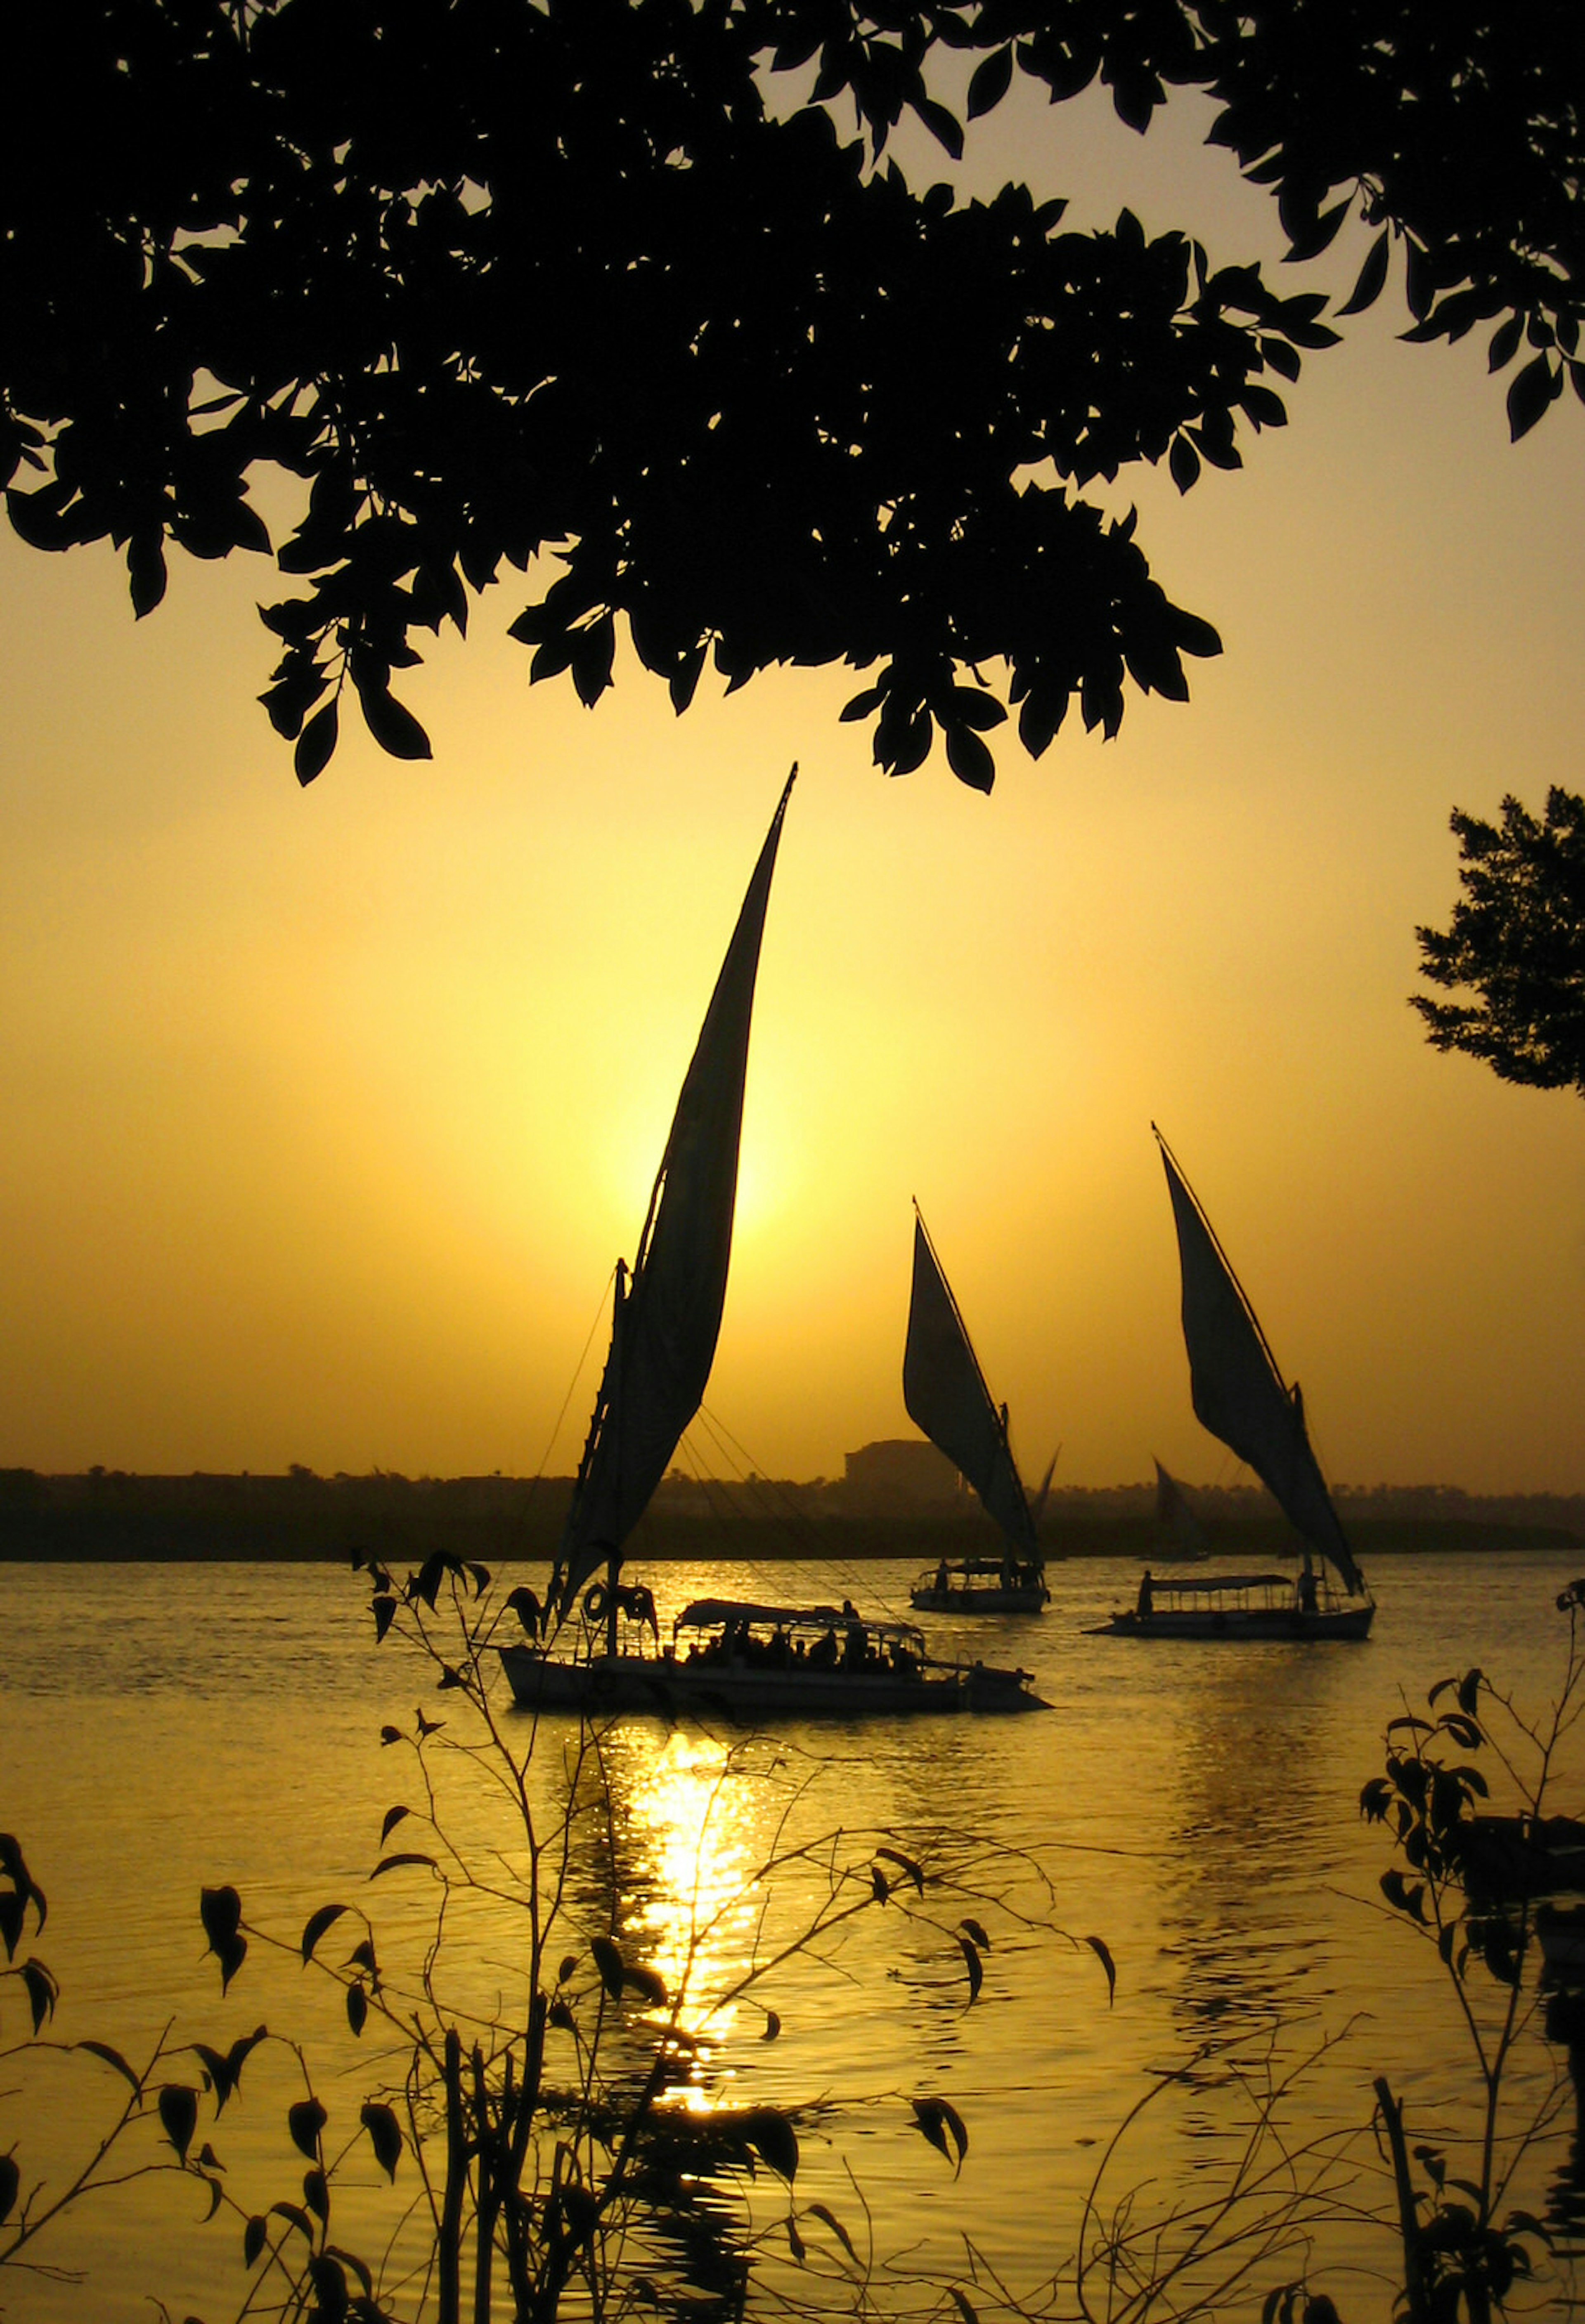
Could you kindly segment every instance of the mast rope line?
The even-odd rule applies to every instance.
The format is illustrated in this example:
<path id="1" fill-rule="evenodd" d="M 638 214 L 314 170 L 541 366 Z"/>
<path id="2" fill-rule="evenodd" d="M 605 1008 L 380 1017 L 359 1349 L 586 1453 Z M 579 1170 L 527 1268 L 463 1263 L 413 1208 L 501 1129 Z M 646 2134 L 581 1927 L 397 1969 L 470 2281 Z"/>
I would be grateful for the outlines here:
<path id="1" fill-rule="evenodd" d="M 536 1487 L 542 1481 L 546 1467 L 589 1359 L 589 1351 L 598 1332 L 605 1311 L 607 1296 L 615 1279 L 617 1262 L 614 1264 L 606 1282 L 585 1342 L 562 1403 L 537 1468 L 530 1480 L 532 1486 Z"/>

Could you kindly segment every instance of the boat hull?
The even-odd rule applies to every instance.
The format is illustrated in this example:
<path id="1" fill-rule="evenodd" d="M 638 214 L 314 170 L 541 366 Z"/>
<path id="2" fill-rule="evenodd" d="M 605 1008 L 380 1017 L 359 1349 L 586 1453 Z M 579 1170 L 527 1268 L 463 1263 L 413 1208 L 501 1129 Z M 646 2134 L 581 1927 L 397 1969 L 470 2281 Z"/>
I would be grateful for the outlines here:
<path id="1" fill-rule="evenodd" d="M 902 1717 L 968 1713 L 997 1715 L 1051 1708 L 1030 1690 L 1022 1674 L 978 1665 L 928 1669 L 914 1674 L 799 1668 L 780 1670 L 728 1663 L 692 1663 L 660 1656 L 621 1654 L 573 1661 L 520 1646 L 497 1650 L 515 1702 L 521 1708 L 544 1714 L 583 1716 L 648 1714 L 669 1720 L 690 1717 L 747 1725 L 810 1718 Z"/>
<path id="2" fill-rule="evenodd" d="M 1142 1616 L 1133 1609 L 1117 1612 L 1089 1633 L 1146 1639 L 1272 1640 L 1358 1641 L 1367 1637 L 1375 1610 L 1374 1602 L 1359 1606 L 1305 1612 L 1297 1608 L 1239 1608 L 1161 1609 Z"/>
<path id="3" fill-rule="evenodd" d="M 1049 1599 L 1050 1591 L 1045 1586 L 1009 1588 L 994 1584 L 970 1585 L 941 1591 L 932 1585 L 917 1585 L 910 1591 L 910 1601 L 914 1609 L 949 1614 L 1040 1614 Z"/>

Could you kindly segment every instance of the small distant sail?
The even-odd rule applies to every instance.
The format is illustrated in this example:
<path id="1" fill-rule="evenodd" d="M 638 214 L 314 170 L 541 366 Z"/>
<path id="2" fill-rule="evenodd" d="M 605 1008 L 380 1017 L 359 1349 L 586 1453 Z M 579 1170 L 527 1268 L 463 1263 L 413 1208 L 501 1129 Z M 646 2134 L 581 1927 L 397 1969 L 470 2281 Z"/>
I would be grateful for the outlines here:
<path id="1" fill-rule="evenodd" d="M 912 1294 L 903 1376 L 904 1403 L 913 1420 L 964 1475 L 1019 1557 L 1039 1560 L 1034 1523 L 1008 1443 L 1004 1418 L 993 1402 L 960 1315 L 916 1207 Z"/>
<path id="2" fill-rule="evenodd" d="M 1156 1524 L 1165 1545 L 1160 1554 L 1187 1562 L 1203 1558 L 1208 1551 L 1206 1529 L 1191 1505 L 1182 1486 L 1156 1459 Z"/>
<path id="3" fill-rule="evenodd" d="M 624 1293 L 619 1272 L 610 1349 L 559 1559 L 559 1600 L 566 1609 L 585 1579 L 619 1548 L 642 1515 L 702 1399 L 712 1363 L 724 1307 L 732 1237 L 746 1062 L 761 941 L 783 822 L 796 771 L 794 767 L 777 807 L 746 894 L 682 1088 L 652 1195 L 632 1275 Z"/>
<path id="4" fill-rule="evenodd" d="M 1351 1594 L 1364 1586 L 1309 1442 L 1299 1392 L 1285 1386 L 1256 1317 L 1200 1206 L 1157 1130 L 1178 1234 L 1182 1279 L 1182 1324 L 1191 1372 L 1191 1399 L 1196 1416 L 1264 1481 L 1301 1536 L 1331 1562 Z"/>

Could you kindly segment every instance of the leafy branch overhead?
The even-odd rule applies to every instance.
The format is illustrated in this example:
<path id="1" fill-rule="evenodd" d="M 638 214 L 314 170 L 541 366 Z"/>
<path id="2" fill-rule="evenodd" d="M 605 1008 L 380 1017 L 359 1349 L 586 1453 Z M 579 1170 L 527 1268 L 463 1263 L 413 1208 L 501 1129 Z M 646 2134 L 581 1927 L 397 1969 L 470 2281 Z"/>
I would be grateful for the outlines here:
<path id="1" fill-rule="evenodd" d="M 592 705 L 610 682 L 619 628 L 684 708 L 709 663 L 733 687 L 773 663 L 849 664 L 867 675 L 848 714 L 871 720 L 877 762 L 895 773 L 919 766 L 939 734 L 960 779 L 990 787 L 990 732 L 1015 705 L 1023 744 L 1043 752 L 1075 699 L 1087 725 L 1116 733 L 1126 682 L 1182 699 L 1185 659 L 1219 650 L 1214 630 L 1162 592 L 1133 533 L 1081 497 L 1087 484 L 1163 460 L 1182 491 L 1285 415 L 1279 387 L 1332 337 L 1317 295 L 1280 296 L 1256 267 L 1218 263 L 1181 232 L 1078 234 L 1017 185 L 980 204 L 908 183 L 886 147 L 906 117 L 953 154 L 1021 77 L 1062 101 L 1100 79 L 1124 122 L 1143 132 L 1176 88 L 1210 92 L 1216 140 L 1275 196 L 1294 256 L 1318 256 L 1352 212 L 1378 230 L 1344 314 L 1380 295 L 1397 246 L 1414 338 L 1487 327 L 1518 435 L 1580 370 L 1580 48 L 1563 10 L 1362 0 L 1342 41 L 1329 0 L 1235 11 L 1221 0 L 1160 0 L 1146 8 L 950 0 L 909 8 L 812 0 L 411 0 L 401 10 L 320 0 L 57 0 L 9 27 L 11 81 L 42 99 L 14 106 L 0 170 L 0 474 L 15 531 L 40 549 L 109 538 L 125 552 L 137 613 L 160 603 L 170 542 L 202 558 L 270 553 L 293 591 L 263 611 L 282 652 L 264 705 L 308 782 L 332 755 L 348 687 L 386 752 L 423 758 L 430 741 L 392 688 L 421 632 L 466 628 L 470 599 L 512 567 L 530 577 L 512 633 Z M 273 544 L 248 487 L 272 468 L 301 480 L 302 521 Z"/>

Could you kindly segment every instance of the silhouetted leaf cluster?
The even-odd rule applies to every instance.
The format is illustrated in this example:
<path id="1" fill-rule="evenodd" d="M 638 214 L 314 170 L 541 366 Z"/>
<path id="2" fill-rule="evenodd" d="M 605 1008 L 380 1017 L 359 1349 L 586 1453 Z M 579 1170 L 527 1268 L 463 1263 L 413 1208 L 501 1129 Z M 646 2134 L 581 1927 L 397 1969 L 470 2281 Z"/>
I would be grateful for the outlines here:
<path id="1" fill-rule="evenodd" d="M 1500 827 L 1456 810 L 1451 826 L 1460 841 L 1461 896 L 1446 932 L 1420 927 L 1421 973 L 1441 987 L 1476 992 L 1476 1003 L 1442 1003 L 1417 994 L 1410 1002 L 1426 1020 L 1432 1046 L 1484 1059 L 1505 1080 L 1547 1088 L 1571 1086 L 1585 1094 L 1585 798 L 1553 786 L 1539 822 L 1513 795 L 1503 798 Z"/>
<path id="2" fill-rule="evenodd" d="M 1399 243 L 1414 337 L 1454 337 L 1489 323 L 1494 369 L 1526 355 L 1507 395 L 1512 432 L 1524 433 L 1570 379 L 1579 391 L 1580 46 L 1569 10 L 1452 0 L 1356 0 L 1342 36 L 1330 0 L 1236 9 L 1228 0 L 859 3 L 849 0 L 431 0 L 353 7 L 325 0 L 53 0 L 7 27 L 13 106 L 0 171 L 0 479 L 17 534 L 40 549 L 109 538 L 125 552 L 136 613 L 161 602 L 170 543 L 200 558 L 270 553 L 293 590 L 262 611 L 282 650 L 264 706 L 308 783 L 334 752 L 348 691 L 386 752 L 426 758 L 431 742 L 393 682 L 420 660 L 414 633 L 467 627 L 469 600 L 512 567 L 529 576 L 513 634 L 591 705 L 611 682 L 619 631 L 683 709 L 709 664 L 733 688 L 772 663 L 848 663 L 873 675 L 849 705 L 889 771 L 916 768 L 939 735 L 960 779 L 988 788 L 1004 692 L 1027 750 L 1043 752 L 1076 700 L 1086 726 L 1117 731 L 1126 683 L 1183 699 L 1185 659 L 1218 651 L 1215 631 L 1160 590 L 1133 533 L 1075 495 L 1136 462 L 1167 462 L 1181 490 L 1285 416 L 1279 383 L 1332 337 L 1316 295 L 1278 296 L 1256 266 L 1218 264 L 1180 232 L 1077 234 L 1018 185 L 959 208 L 948 187 L 913 188 L 885 149 L 906 115 L 951 155 L 1022 75 L 1060 102 L 1100 80 L 1121 119 L 1142 132 L 1180 86 L 1210 92 L 1216 139 L 1276 198 L 1294 256 L 1322 253 L 1351 211 L 1380 229 L 1343 312 L 1379 297 Z M 301 520 L 273 545 L 248 491 L 267 469 L 301 480 Z"/>

